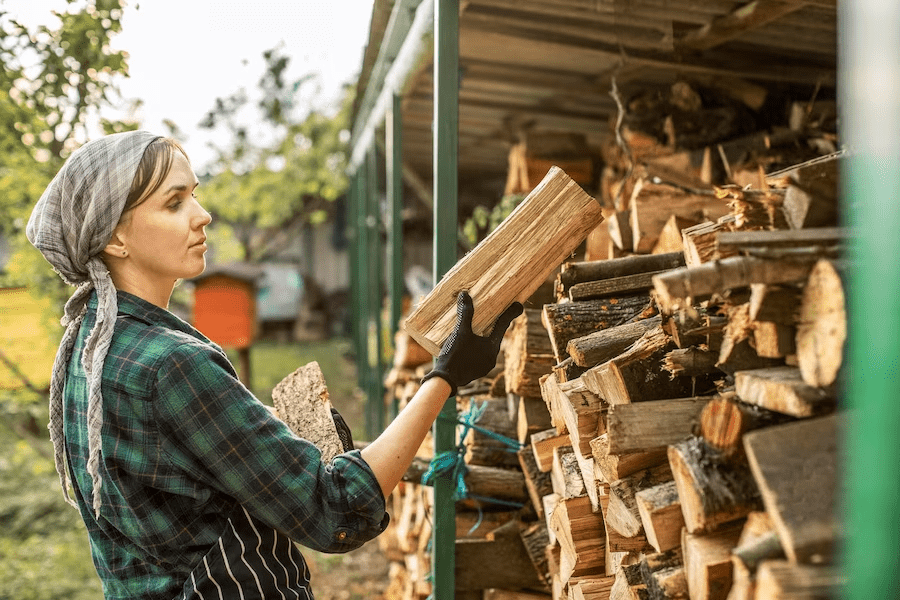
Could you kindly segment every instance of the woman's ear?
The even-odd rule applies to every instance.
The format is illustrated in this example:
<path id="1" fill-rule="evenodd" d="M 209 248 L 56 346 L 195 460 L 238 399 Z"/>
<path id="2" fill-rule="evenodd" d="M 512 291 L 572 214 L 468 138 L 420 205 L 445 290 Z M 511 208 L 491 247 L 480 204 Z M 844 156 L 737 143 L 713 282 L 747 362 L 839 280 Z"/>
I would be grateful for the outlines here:
<path id="1" fill-rule="evenodd" d="M 124 258 L 129 254 L 124 241 L 116 229 L 104 249 L 103 252 L 107 257 Z"/>

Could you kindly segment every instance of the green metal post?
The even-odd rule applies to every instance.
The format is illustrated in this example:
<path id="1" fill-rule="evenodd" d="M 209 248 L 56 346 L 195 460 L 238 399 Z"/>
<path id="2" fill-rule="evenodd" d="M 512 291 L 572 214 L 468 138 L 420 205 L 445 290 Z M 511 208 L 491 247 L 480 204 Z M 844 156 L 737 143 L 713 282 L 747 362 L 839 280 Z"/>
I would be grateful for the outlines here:
<path id="1" fill-rule="evenodd" d="M 896 92 L 900 74 L 900 6 L 895 2 L 868 0 L 848 0 L 839 4 L 840 34 L 839 78 L 841 138 L 850 151 L 842 174 L 844 206 L 852 234 L 849 256 L 849 368 L 846 389 L 849 419 L 844 438 L 845 457 L 842 466 L 845 473 L 846 572 L 849 577 L 848 599 L 857 600 L 898 598 L 900 565 L 900 477 L 897 472 L 900 461 L 900 266 L 900 212 L 896 197 L 900 184 L 900 95 Z"/>
<path id="2" fill-rule="evenodd" d="M 383 262 L 381 246 L 380 192 L 378 178 L 377 148 L 374 139 L 368 155 L 368 198 L 367 225 L 369 240 L 368 254 L 370 303 L 368 315 L 369 325 L 369 353 L 370 385 L 368 391 L 368 417 L 369 439 L 374 439 L 384 428 L 383 357 L 382 326 L 383 288 Z"/>
<path id="3" fill-rule="evenodd" d="M 396 93 L 392 95 L 391 109 L 386 114 L 386 175 L 387 195 L 389 203 L 389 227 L 388 260 L 390 296 L 390 340 L 395 339 L 401 317 L 404 288 L 403 271 L 403 226 L 401 213 L 403 205 L 402 154 L 402 121 L 401 98 Z M 397 415 L 399 399 L 395 396 L 391 409 L 391 419 Z"/>
<path id="4" fill-rule="evenodd" d="M 435 284 L 457 262 L 458 182 L 458 167 L 459 35 L 459 0 L 436 0 L 434 18 L 434 158 L 434 253 L 433 268 Z M 435 600 L 453 600 L 455 592 L 455 505 L 453 497 L 454 484 L 448 476 L 437 478 L 434 488 L 434 518 L 432 560 L 432 585 Z M 435 454 L 451 450 L 455 447 L 456 400 L 452 396 L 444 406 L 434 428 Z"/>
<path id="5" fill-rule="evenodd" d="M 369 280 L 368 257 L 367 196 L 367 166 L 364 162 L 359 168 L 355 177 L 357 252 L 355 259 L 358 276 L 358 285 L 359 295 L 357 308 L 357 334 L 359 341 L 359 352 L 357 356 L 358 378 L 359 388 L 368 394 L 368 384 L 370 375 L 368 334 L 369 324 Z"/>

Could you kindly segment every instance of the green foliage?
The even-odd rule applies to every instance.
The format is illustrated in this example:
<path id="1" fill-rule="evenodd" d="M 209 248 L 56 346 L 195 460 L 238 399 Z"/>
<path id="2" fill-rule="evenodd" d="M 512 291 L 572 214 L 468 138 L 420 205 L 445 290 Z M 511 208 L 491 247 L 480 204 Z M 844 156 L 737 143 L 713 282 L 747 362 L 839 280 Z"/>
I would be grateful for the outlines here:
<path id="1" fill-rule="evenodd" d="M 348 183 L 345 175 L 349 124 L 353 95 L 348 87 L 340 107 L 335 113 L 311 107 L 298 107 L 296 99 L 300 88 L 313 79 L 310 75 L 287 81 L 285 73 L 290 60 L 276 48 L 265 52 L 266 69 L 259 82 L 262 98 L 258 104 L 261 126 L 268 132 L 267 136 L 251 135 L 239 116 L 251 101 L 243 89 L 219 100 L 201 123 L 205 128 L 226 130 L 232 141 L 230 147 L 218 149 L 212 175 L 201 187 L 202 202 L 215 217 L 211 232 L 220 224 L 225 224 L 242 249 L 240 259 L 258 261 L 268 258 L 293 239 L 293 231 L 303 224 L 321 224 L 330 204 L 344 193 Z M 257 146 L 250 140 L 267 137 L 272 141 Z"/>
<path id="2" fill-rule="evenodd" d="M 496 228 L 524 199 L 524 195 L 511 194 L 503 196 L 497 205 L 490 209 L 482 205 L 476 206 L 471 217 L 465 221 L 462 227 L 462 235 L 473 247 Z"/>

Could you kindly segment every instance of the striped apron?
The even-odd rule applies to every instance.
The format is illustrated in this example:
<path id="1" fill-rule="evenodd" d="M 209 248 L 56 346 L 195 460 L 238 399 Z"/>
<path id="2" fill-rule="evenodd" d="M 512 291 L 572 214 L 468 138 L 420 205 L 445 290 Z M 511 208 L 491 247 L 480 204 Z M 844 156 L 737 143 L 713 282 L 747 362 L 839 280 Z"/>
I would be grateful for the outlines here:
<path id="1" fill-rule="evenodd" d="M 227 529 L 191 573 L 184 585 L 182 593 L 174 600 L 314 600 L 309 586 L 310 573 L 303 557 L 292 541 L 283 534 L 253 518 L 244 508 L 239 505 L 228 519 Z"/>

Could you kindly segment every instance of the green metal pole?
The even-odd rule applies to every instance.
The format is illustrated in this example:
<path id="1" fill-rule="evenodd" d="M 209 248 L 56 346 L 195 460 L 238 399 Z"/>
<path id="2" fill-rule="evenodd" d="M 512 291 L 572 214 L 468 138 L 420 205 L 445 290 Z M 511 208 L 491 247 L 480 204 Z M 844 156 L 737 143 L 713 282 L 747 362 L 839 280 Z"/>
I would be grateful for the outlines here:
<path id="1" fill-rule="evenodd" d="M 839 4 L 840 33 L 839 79 L 841 138 L 850 151 L 842 176 L 845 213 L 852 231 L 849 259 L 849 368 L 846 390 L 849 421 L 844 440 L 846 496 L 844 507 L 846 534 L 845 558 L 849 585 L 847 597 L 856 600 L 896 599 L 900 590 L 900 478 L 897 471 L 900 464 L 900 274 L 900 212 L 896 198 L 900 183 L 900 95 L 896 89 L 900 78 L 900 6 L 895 2 L 868 0 L 848 0 Z"/>
<path id="2" fill-rule="evenodd" d="M 457 261 L 456 247 L 458 214 L 458 166 L 459 38 L 459 0 L 435 0 L 434 51 L 434 248 L 433 272 L 435 284 Z M 432 585 L 435 600 L 453 600 L 455 592 L 455 504 L 453 496 L 454 483 L 447 476 L 436 479 L 434 490 L 434 518 L 432 560 Z M 455 443 L 456 398 L 450 397 L 441 412 L 441 416 L 434 425 L 435 454 L 453 450 Z"/>
<path id="3" fill-rule="evenodd" d="M 386 172 L 387 196 L 389 203 L 389 231 L 388 258 L 390 297 L 390 339 L 394 340 L 399 327 L 399 323 L 402 316 L 402 306 L 404 289 L 403 270 L 403 226 L 401 213 L 403 205 L 402 157 L 402 119 L 401 100 L 400 95 L 393 93 L 391 107 L 386 116 Z M 391 419 L 397 415 L 399 399 L 395 396 L 391 408 Z"/>
<path id="4" fill-rule="evenodd" d="M 369 358 L 368 330 L 369 326 L 369 272 L 367 258 L 368 254 L 367 199 L 367 166 L 364 162 L 359 168 L 355 176 L 356 198 L 356 217 L 357 243 L 356 270 L 358 274 L 358 286 L 359 294 L 357 312 L 359 351 L 357 356 L 358 378 L 358 387 L 368 395 L 370 371 L 368 364 Z"/>
<path id="5" fill-rule="evenodd" d="M 383 262 L 381 254 L 380 195 L 378 175 L 377 148 L 374 139 L 368 154 L 368 200 L 367 223 L 368 235 L 369 297 L 369 308 L 368 317 L 370 385 L 368 391 L 369 439 L 374 439 L 384 428 L 384 403 L 382 366 L 383 360 L 382 326 L 383 286 Z"/>

